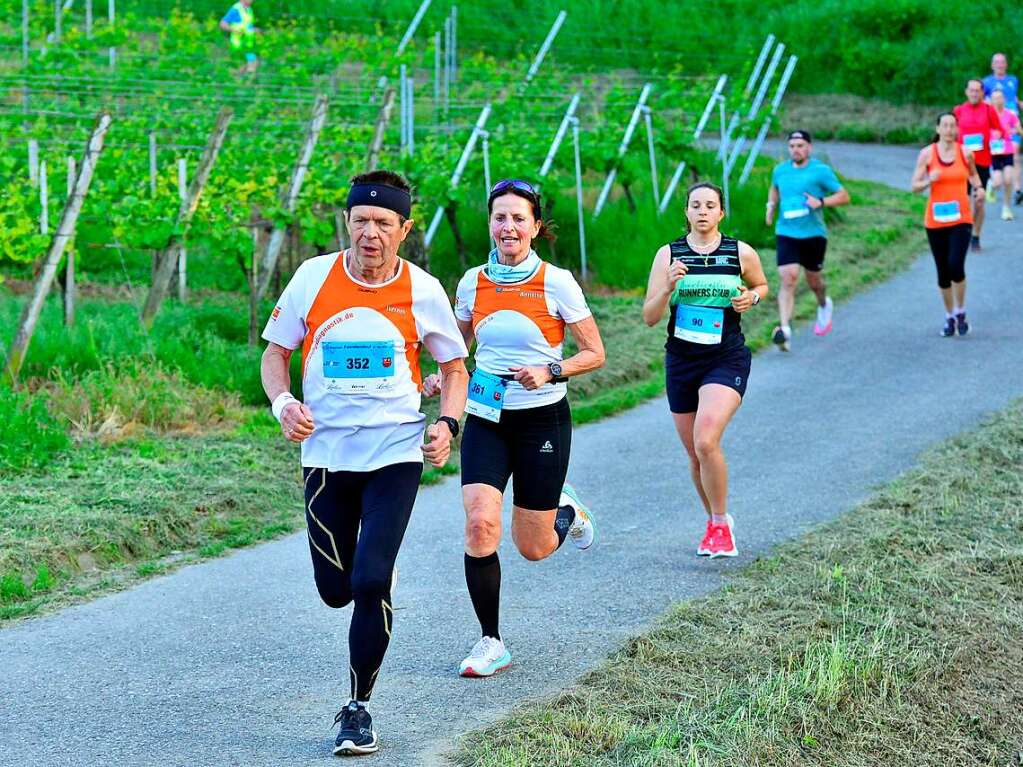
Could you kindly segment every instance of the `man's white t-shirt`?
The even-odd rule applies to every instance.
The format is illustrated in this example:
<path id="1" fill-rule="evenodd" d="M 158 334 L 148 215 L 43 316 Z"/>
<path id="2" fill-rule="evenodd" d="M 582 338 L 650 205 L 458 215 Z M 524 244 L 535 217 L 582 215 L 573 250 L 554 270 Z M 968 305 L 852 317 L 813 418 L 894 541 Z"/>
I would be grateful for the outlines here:
<path id="1" fill-rule="evenodd" d="M 296 271 L 276 305 L 261 337 L 291 350 L 302 347 L 302 399 L 312 412 L 315 431 L 302 445 L 302 465 L 334 471 L 369 471 L 400 462 L 421 462 L 425 415 L 420 412 L 422 379 L 418 356 L 424 345 L 439 364 L 468 356 L 448 299 L 439 281 L 412 263 L 399 258 L 398 274 L 383 284 L 366 284 L 350 274 L 345 254 L 335 253 L 306 260 Z"/>
<path id="2" fill-rule="evenodd" d="M 573 324 L 592 316 L 583 293 L 571 272 L 544 262 L 533 276 L 522 282 L 509 285 L 495 283 L 486 274 L 484 265 L 471 269 L 461 279 L 456 292 L 455 316 L 461 321 L 472 321 L 477 343 L 475 357 L 478 368 L 494 375 L 509 375 L 511 367 L 538 366 L 561 361 L 566 324 Z M 566 383 L 549 383 L 531 392 L 515 381 L 508 381 L 503 409 L 524 409 L 556 403 L 567 395 Z"/>

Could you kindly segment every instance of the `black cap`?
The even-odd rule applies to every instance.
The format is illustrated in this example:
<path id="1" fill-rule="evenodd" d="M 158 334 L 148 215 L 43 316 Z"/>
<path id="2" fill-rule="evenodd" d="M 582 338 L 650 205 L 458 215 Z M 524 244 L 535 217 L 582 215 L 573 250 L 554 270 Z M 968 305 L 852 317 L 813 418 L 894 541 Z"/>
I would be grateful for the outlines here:
<path id="1" fill-rule="evenodd" d="M 812 143 L 811 135 L 808 131 L 804 130 L 794 130 L 788 135 L 787 140 L 800 139 L 805 141 L 808 143 Z"/>

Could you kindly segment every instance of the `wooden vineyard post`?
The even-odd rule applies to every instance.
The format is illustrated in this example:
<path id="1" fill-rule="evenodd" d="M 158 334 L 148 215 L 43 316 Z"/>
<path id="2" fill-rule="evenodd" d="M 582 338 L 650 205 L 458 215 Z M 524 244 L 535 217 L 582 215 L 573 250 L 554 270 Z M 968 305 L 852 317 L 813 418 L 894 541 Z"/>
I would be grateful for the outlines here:
<path id="1" fill-rule="evenodd" d="M 317 98 L 301 151 L 293 171 L 282 205 L 289 214 L 294 212 L 299 194 L 321 131 L 327 116 L 328 100 L 326 96 L 322 95 Z M 287 229 L 286 226 L 274 225 L 267 248 L 260 265 L 256 299 L 258 301 L 265 295 L 274 272 Z"/>
<path id="2" fill-rule="evenodd" d="M 208 181 L 220 150 L 233 115 L 230 109 L 224 108 L 220 113 L 213 131 L 208 140 L 195 175 L 189 187 L 186 199 L 181 202 L 177 219 L 177 228 L 179 233 L 172 235 L 165 249 L 159 253 L 151 287 L 141 317 L 144 327 L 151 328 L 157 312 L 168 291 L 183 243 L 184 236 L 197 208 L 203 191 Z"/>
<path id="3" fill-rule="evenodd" d="M 104 113 L 99 118 L 90 138 L 76 178 L 74 189 L 64 209 L 33 289 L 32 297 L 23 310 L 16 333 L 7 358 L 7 375 L 12 383 L 16 382 L 46 297 L 51 287 L 66 246 L 73 236 L 77 220 L 89 188 L 96 164 L 103 147 L 104 140 L 111 123 L 111 115 Z"/>
<path id="4" fill-rule="evenodd" d="M 249 314 L 248 343 L 251 347 L 256 345 L 258 338 L 258 314 L 259 298 L 258 294 L 260 253 L 260 223 L 257 216 L 253 213 L 252 232 L 252 250 L 251 263 L 249 271 Z"/>
<path id="5" fill-rule="evenodd" d="M 374 136 L 369 148 L 366 166 L 367 172 L 377 169 L 387 127 L 393 111 L 396 95 L 395 87 L 389 87 L 385 93 L 375 126 Z"/>
<path id="6" fill-rule="evenodd" d="M 75 255 L 73 246 L 69 243 L 67 253 L 64 277 L 64 322 L 67 327 L 74 326 L 76 295 Z M 74 194 L 75 181 L 77 176 L 76 162 L 73 156 L 68 156 L 67 185 L 68 203 Z"/>
<path id="7" fill-rule="evenodd" d="M 183 303 L 187 300 L 187 251 L 183 246 L 179 253 L 177 268 L 178 277 L 177 292 L 178 300 Z M 185 158 L 179 158 L 177 164 L 177 169 L 179 198 L 182 203 L 187 200 L 188 189 L 187 182 L 187 162 Z"/>

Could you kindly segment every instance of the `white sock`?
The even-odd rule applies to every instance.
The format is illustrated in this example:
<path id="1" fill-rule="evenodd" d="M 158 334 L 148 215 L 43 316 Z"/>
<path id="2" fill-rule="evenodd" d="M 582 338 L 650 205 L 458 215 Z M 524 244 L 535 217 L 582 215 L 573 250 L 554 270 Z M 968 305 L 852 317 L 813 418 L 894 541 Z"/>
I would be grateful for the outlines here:
<path id="1" fill-rule="evenodd" d="M 789 325 L 781 325 L 780 327 L 783 332 L 787 335 L 791 335 L 791 330 Z"/>
<path id="2" fill-rule="evenodd" d="M 954 319 L 954 314 L 955 313 L 946 311 L 946 319 Z"/>
<path id="3" fill-rule="evenodd" d="M 955 314 L 959 315 L 961 314 L 965 314 L 965 306 L 961 306 L 963 307 L 956 307 L 955 310 Z"/>

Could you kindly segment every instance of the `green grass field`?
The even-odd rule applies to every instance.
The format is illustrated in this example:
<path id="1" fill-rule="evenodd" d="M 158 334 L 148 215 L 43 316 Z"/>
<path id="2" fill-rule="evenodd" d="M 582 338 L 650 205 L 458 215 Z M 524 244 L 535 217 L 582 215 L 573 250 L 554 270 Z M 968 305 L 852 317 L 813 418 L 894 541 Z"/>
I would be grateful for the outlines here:
<path id="1" fill-rule="evenodd" d="M 0 402 L 9 416 L 0 433 L 0 620 L 26 615 L 128 583 L 142 575 L 299 529 L 303 522 L 297 450 L 284 443 L 264 405 L 258 377 L 259 349 L 246 346 L 246 313 L 241 300 L 218 296 L 195 306 L 169 303 L 150 336 L 139 331 L 132 303 L 99 297 L 84 301 L 78 326 L 69 334 L 61 327 L 58 300 L 52 297 L 30 352 L 25 389 L 0 388 Z M 926 246 L 919 223 L 919 202 L 908 195 L 869 183 L 849 182 L 855 203 L 834 219 L 828 271 L 832 295 L 840 302 L 906 265 Z M 607 366 L 571 384 L 575 422 L 582 424 L 619 412 L 663 391 L 663 328 L 649 329 L 640 321 L 641 288 L 628 293 L 594 294 L 590 299 L 608 351 Z M 766 346 L 776 316 L 770 302 L 744 319 L 750 346 Z M 6 343 L 24 298 L 0 288 L 0 341 Z M 636 284 L 644 281 L 657 241 L 645 252 L 637 248 L 621 266 Z M 798 302 L 798 317 L 812 317 L 813 299 L 804 292 Z M 427 471 L 427 483 L 457 471 L 457 453 L 445 472 Z M 764 249 L 762 256 L 772 278 L 773 253 Z M 425 402 L 429 418 L 435 416 L 436 400 Z"/>
<path id="2" fill-rule="evenodd" d="M 514 767 L 519 765 L 669 767 L 833 765 L 1004 766 L 1023 764 L 1023 695 L 1019 685 L 1023 659 L 1023 480 L 1023 403 L 1018 403 L 980 429 L 932 450 L 916 468 L 846 515 L 737 572 L 723 591 L 674 607 L 649 632 L 634 638 L 571 688 L 552 699 L 525 703 L 504 721 L 464 737 L 456 762 L 465 767 Z"/>

